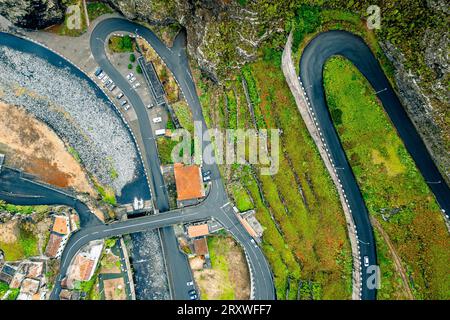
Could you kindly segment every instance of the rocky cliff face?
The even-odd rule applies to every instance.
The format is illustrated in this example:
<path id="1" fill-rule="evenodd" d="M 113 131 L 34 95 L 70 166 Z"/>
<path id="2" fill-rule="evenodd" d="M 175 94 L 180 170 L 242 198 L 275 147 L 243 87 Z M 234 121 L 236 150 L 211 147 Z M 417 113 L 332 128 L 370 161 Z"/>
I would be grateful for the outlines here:
<path id="1" fill-rule="evenodd" d="M 41 29 L 54 24 L 59 23 L 64 19 L 65 6 L 61 0 L 0 0 L 0 15 L 2 15 L 15 24 L 21 27 L 33 29 Z"/>

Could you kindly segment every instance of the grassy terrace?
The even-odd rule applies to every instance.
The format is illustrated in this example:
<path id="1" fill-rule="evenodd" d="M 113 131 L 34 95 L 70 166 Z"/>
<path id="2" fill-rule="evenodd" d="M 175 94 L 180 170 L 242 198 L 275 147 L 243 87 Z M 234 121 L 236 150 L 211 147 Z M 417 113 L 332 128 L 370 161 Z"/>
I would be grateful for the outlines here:
<path id="1" fill-rule="evenodd" d="M 38 255 L 39 251 L 38 237 L 35 229 L 33 223 L 19 223 L 16 229 L 11 231 L 1 230 L 3 232 L 11 232 L 17 236 L 17 241 L 11 242 L 4 242 L 0 241 L 0 248 L 4 253 L 6 261 L 14 261 Z M 34 212 L 38 215 L 46 215 L 48 212 L 48 206 L 20 206 L 4 203 L 6 202 L 0 200 L 0 211 L 5 211 L 14 214 L 30 215 Z"/>
<path id="2" fill-rule="evenodd" d="M 236 79 L 228 81 L 225 88 L 218 88 L 196 74 L 200 97 L 207 124 L 211 127 L 223 127 L 232 128 L 236 122 L 237 128 L 254 128 L 254 122 L 258 128 L 280 128 L 284 131 L 280 140 L 282 153 L 280 157 L 280 171 L 274 176 L 260 176 L 258 167 L 243 165 L 222 166 L 221 171 L 224 176 L 230 196 L 241 210 L 255 208 L 259 221 L 264 225 L 263 249 L 271 265 L 275 278 L 276 291 L 279 299 L 348 299 L 351 295 L 351 252 L 346 233 L 345 220 L 338 198 L 337 193 L 327 172 L 300 116 L 280 68 L 280 54 L 275 54 L 269 58 L 247 65 Z M 244 80 L 247 85 L 249 97 L 253 107 L 254 121 L 250 109 L 243 86 Z"/>
<path id="3" fill-rule="evenodd" d="M 448 263 L 450 256 L 448 249 L 449 237 L 441 214 L 433 196 L 397 134 L 367 81 L 351 63 L 343 58 L 333 58 L 325 65 L 324 78 L 328 104 L 346 153 L 357 179 L 370 214 L 377 219 L 389 237 L 401 259 L 409 280 L 409 284 L 415 297 L 421 299 L 448 299 L 450 295 L 450 282 L 443 280 L 448 278 Z M 377 232 L 377 244 L 382 275 L 382 286 L 378 298 L 385 299 L 399 298 L 403 289 L 398 275 L 391 261 L 390 253 Z"/>

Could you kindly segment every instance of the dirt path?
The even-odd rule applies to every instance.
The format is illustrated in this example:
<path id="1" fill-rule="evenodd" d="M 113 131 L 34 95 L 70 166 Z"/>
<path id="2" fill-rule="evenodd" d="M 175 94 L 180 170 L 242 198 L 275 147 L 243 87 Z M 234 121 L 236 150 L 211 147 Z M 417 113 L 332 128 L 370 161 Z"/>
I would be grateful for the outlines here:
<path id="1" fill-rule="evenodd" d="M 402 280 L 404 291 L 408 299 L 413 300 L 415 299 L 412 293 L 411 289 L 408 284 L 408 281 L 406 273 L 404 269 L 393 245 L 391 242 L 389 237 L 380 224 L 374 217 L 370 217 L 372 225 L 381 235 L 387 245 L 392 256 L 396 271 L 400 274 Z"/>
<path id="2" fill-rule="evenodd" d="M 90 184 L 86 174 L 81 166 L 67 150 L 64 144 L 58 136 L 46 125 L 30 115 L 22 108 L 7 105 L 0 102 L 0 152 L 6 153 L 6 164 L 23 170 L 38 177 L 45 182 L 60 187 L 72 187 L 79 192 L 86 192 L 96 197 L 96 192 Z"/>

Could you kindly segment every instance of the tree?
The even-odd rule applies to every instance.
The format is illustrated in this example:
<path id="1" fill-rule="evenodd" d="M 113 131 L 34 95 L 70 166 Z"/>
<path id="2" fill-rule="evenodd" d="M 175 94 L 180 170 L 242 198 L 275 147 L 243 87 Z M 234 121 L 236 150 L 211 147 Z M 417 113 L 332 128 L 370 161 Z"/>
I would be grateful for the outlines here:
<path id="1" fill-rule="evenodd" d="M 132 38 L 131 40 L 130 36 L 127 35 L 123 37 L 122 42 L 123 44 L 123 48 L 128 50 L 131 51 L 132 51 L 133 46 L 132 42 Z"/>
<path id="2" fill-rule="evenodd" d="M 128 69 L 130 69 L 131 71 L 132 67 L 132 64 L 130 64 L 132 63 L 128 64 Z"/>
<path id="3" fill-rule="evenodd" d="M 130 54 L 130 58 L 129 56 L 130 62 L 134 63 L 136 59 L 135 55 L 133 54 L 134 53 Z"/>
<path id="4" fill-rule="evenodd" d="M 136 71 L 138 74 L 142 74 L 142 70 L 140 66 L 141 65 L 137 65 L 136 67 Z"/>

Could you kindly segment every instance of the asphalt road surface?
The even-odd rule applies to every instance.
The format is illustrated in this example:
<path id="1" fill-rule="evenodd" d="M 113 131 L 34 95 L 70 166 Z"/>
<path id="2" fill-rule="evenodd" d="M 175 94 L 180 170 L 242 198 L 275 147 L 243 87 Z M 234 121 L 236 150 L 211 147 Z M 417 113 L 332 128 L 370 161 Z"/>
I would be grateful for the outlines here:
<path id="1" fill-rule="evenodd" d="M 19 171 L 4 167 L 0 173 L 0 199 L 12 204 L 19 205 L 64 205 L 72 207 L 77 211 L 80 219 L 80 227 L 83 228 L 89 226 L 102 224 L 102 222 L 89 210 L 87 206 L 66 190 L 62 190 L 55 187 L 51 187 L 35 181 L 30 177 L 23 174 Z"/>
<path id="2" fill-rule="evenodd" d="M 429 153 L 391 86 L 377 60 L 362 39 L 350 33 L 342 31 L 331 31 L 320 34 L 312 40 L 304 50 L 300 63 L 300 77 L 310 102 L 310 106 L 316 118 L 315 122 L 319 128 L 333 163 L 339 169 L 337 173 L 347 198 L 356 227 L 360 248 L 360 259 L 367 255 L 370 265 L 377 264 L 376 250 L 373 232 L 366 206 L 332 121 L 326 102 L 323 84 L 323 66 L 330 57 L 338 55 L 343 56 L 351 61 L 368 80 L 380 99 L 386 112 L 395 126 L 408 151 L 411 155 L 424 178 L 427 182 L 441 208 L 448 213 L 450 209 L 450 193 L 449 188 L 433 161 Z M 367 269 L 362 263 L 362 299 L 376 299 L 376 290 L 367 287 Z"/>

